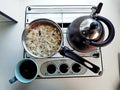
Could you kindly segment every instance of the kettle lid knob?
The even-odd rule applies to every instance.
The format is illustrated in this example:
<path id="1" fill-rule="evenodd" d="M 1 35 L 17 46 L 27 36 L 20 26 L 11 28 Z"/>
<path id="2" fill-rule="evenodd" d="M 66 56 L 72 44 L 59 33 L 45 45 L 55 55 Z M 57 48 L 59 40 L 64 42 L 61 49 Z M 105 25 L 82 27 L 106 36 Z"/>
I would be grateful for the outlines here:
<path id="1" fill-rule="evenodd" d="M 97 20 L 90 18 L 88 18 L 86 19 L 81 22 L 79 30 L 80 30 L 80 34 L 85 38 L 91 40 L 95 40 L 99 39 L 100 35 L 101 37 L 102 30 L 101 29 L 103 28 L 101 24 L 99 23 L 101 22 L 95 21 Z"/>

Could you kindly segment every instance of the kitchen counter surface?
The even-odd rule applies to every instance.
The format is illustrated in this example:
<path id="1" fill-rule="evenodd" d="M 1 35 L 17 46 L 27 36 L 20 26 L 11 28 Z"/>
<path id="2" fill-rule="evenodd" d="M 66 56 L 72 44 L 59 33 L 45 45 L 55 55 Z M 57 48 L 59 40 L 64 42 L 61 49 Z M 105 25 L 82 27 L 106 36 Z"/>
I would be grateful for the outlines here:
<path id="1" fill-rule="evenodd" d="M 83 0 L 85 1 L 76 0 L 76 2 L 73 1 L 75 0 L 72 0 L 69 2 L 62 0 L 53 0 L 51 3 L 51 0 L 40 0 L 35 0 L 31 1 L 25 0 L 27 1 L 17 0 L 19 1 L 13 0 L 15 1 L 15 5 L 13 5 L 13 3 L 8 1 L 6 4 L 6 0 L 3 1 L 1 1 L 0 6 L 1 10 L 11 16 L 15 18 L 18 22 L 17 24 L 10 22 L 0 22 L 0 58 L 1 56 L 0 65 L 0 84 L 1 90 L 34 90 L 83 90 L 118 90 L 119 82 L 119 70 L 120 50 L 120 44 L 119 46 L 120 39 L 119 34 L 120 36 L 119 28 L 120 30 L 120 6 L 119 8 L 120 1 L 118 0 L 115 2 L 111 0 L 103 0 L 103 8 L 101 11 L 100 15 L 104 16 L 110 19 L 114 25 L 115 27 L 116 34 L 114 39 L 111 43 L 111 44 L 107 46 L 102 48 L 103 64 L 103 75 L 99 77 L 92 77 L 72 78 L 65 78 L 45 79 L 37 79 L 35 80 L 31 83 L 27 84 L 23 84 L 19 82 L 17 82 L 13 84 L 12 85 L 8 82 L 10 78 L 14 76 L 14 69 L 17 63 L 17 62 L 21 60 L 23 56 L 23 47 L 21 42 L 21 38 L 23 30 L 24 30 L 25 10 L 26 6 L 31 5 L 80 5 L 84 4 L 83 5 L 87 4 L 98 5 L 99 1 L 100 0 Z"/>

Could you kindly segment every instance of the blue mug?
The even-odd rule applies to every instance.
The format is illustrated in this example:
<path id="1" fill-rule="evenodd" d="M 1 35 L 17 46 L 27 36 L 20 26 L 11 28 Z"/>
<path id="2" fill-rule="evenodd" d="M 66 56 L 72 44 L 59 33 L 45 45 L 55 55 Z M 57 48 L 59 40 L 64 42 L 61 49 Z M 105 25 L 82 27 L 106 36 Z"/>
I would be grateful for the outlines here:
<path id="1" fill-rule="evenodd" d="M 38 71 L 39 71 L 37 63 L 33 60 L 29 58 L 26 58 L 22 60 L 18 62 L 18 63 L 15 68 L 15 76 L 9 80 L 10 84 L 11 84 L 17 81 L 17 80 L 23 83 L 29 83 L 36 79 L 37 75 L 38 75 Z"/>

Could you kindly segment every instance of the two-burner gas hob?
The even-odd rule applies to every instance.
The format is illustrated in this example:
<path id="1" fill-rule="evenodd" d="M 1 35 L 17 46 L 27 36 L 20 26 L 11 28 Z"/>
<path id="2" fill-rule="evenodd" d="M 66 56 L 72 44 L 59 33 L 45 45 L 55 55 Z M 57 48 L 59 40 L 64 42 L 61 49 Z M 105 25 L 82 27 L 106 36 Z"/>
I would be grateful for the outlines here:
<path id="1" fill-rule="evenodd" d="M 68 47 L 76 53 L 82 57 L 98 66 L 100 68 L 100 72 L 98 73 L 93 73 L 93 72 L 89 70 L 85 67 L 78 63 L 68 58 L 62 56 L 58 53 L 53 56 L 53 57 L 42 59 L 35 58 L 31 56 L 24 50 L 23 54 L 23 58 L 31 58 L 35 60 L 38 63 L 39 67 L 39 72 L 38 79 L 41 78 L 53 78 L 68 77 L 66 78 L 73 77 L 86 77 L 95 76 L 99 76 L 101 75 L 103 71 L 102 54 L 101 49 L 99 48 L 91 52 L 87 53 L 81 53 L 74 50 L 70 47 L 66 39 L 66 33 L 68 25 L 75 19 L 78 17 L 86 15 L 90 15 L 92 12 L 92 7 L 95 7 L 92 5 L 31 5 L 26 7 L 25 16 L 25 27 L 32 21 L 36 19 L 43 18 L 51 19 L 52 20 L 59 24 L 63 32 L 64 38 L 64 46 L 66 46 Z"/>

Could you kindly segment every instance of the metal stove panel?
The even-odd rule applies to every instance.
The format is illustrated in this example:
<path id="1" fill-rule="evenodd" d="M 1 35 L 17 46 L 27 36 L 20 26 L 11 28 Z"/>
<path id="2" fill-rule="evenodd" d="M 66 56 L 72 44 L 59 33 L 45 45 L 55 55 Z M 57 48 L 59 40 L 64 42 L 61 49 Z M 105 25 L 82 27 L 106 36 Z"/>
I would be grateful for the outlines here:
<path id="1" fill-rule="evenodd" d="M 53 56 L 49 58 L 41 59 L 35 58 L 31 56 L 24 50 L 23 55 L 24 58 L 33 58 L 38 63 L 40 70 L 40 72 L 38 78 L 49 78 L 72 77 L 80 77 L 99 76 L 101 75 L 103 71 L 102 54 L 101 49 L 99 48 L 91 52 L 87 53 L 81 53 L 74 50 L 70 47 L 66 39 L 66 33 L 68 25 L 75 19 L 78 17 L 85 15 L 90 15 L 92 11 L 91 8 L 94 6 L 90 5 L 65 5 L 46 5 L 33 5 L 26 7 L 25 18 L 25 26 L 35 19 L 44 18 L 50 19 L 54 21 L 60 25 L 63 32 L 64 38 L 64 46 L 66 46 L 68 47 L 76 53 L 84 58 L 100 67 L 100 73 L 96 74 L 92 72 L 80 64 L 79 63 L 81 70 L 78 72 L 77 73 L 72 70 L 72 65 L 76 62 L 68 58 L 64 57 L 58 53 Z M 56 69 L 54 73 L 52 73 L 52 74 L 47 71 L 47 67 L 51 64 L 54 64 Z M 62 64 L 65 63 L 68 67 L 68 71 L 64 73 L 61 72 L 60 69 L 59 70 L 61 64 Z"/>

